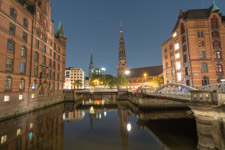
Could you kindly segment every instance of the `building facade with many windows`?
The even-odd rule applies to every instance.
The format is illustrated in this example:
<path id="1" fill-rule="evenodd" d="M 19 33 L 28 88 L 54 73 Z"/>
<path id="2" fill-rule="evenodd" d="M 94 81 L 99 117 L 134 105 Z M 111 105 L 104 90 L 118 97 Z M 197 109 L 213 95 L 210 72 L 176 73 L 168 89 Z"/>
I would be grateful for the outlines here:
<path id="1" fill-rule="evenodd" d="M 83 89 L 85 85 L 85 73 L 81 68 L 77 68 L 69 67 L 70 68 L 66 68 L 65 75 L 65 80 L 64 89 Z"/>
<path id="2" fill-rule="evenodd" d="M 45 104 L 49 104 L 62 99 L 63 95 L 62 89 L 63 90 L 65 67 L 65 60 L 66 38 L 63 29 L 62 22 L 59 23 L 56 34 L 54 32 L 54 23 L 51 19 L 51 11 L 50 0 L 30 0 L 26 1 L 20 0 L 0 0 L 0 55 L 0 103 L 5 107 L 0 107 L 0 112 L 6 111 L 10 108 L 13 114 L 14 105 L 15 107 L 15 111 L 22 111 L 27 107 L 40 107 Z M 38 101 L 39 99 L 43 99 L 43 101 Z"/>
<path id="3" fill-rule="evenodd" d="M 172 32 L 171 38 L 162 45 L 163 71 L 165 85 L 167 83 L 174 83 L 183 84 L 191 86 L 198 88 L 206 85 L 221 82 L 221 79 L 224 79 L 224 73 L 223 68 L 225 64 L 225 47 L 223 43 L 225 43 L 225 17 L 219 13 L 219 9 L 214 2 L 210 8 L 206 9 L 189 10 L 186 12 L 180 11 L 177 22 Z"/>

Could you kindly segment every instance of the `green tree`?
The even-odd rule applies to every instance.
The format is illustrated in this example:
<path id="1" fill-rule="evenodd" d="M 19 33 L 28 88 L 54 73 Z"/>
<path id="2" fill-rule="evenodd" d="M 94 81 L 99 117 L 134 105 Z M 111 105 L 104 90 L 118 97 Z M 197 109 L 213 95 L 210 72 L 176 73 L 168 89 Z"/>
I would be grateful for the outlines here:
<path id="1" fill-rule="evenodd" d="M 92 74 L 89 84 L 89 85 L 94 87 L 99 86 L 105 86 L 105 79 L 104 75 L 102 75 Z"/>
<path id="2" fill-rule="evenodd" d="M 104 76 L 105 80 L 105 86 L 108 87 L 112 88 L 112 87 L 116 86 L 116 78 L 114 76 L 107 74 Z"/>
<path id="3" fill-rule="evenodd" d="M 153 82 L 155 82 L 159 87 L 164 85 L 164 80 L 163 76 L 154 76 L 153 78 Z"/>
<path id="4" fill-rule="evenodd" d="M 116 84 L 118 87 L 121 86 L 129 86 L 129 82 L 125 76 L 119 75 L 118 76 L 116 79 Z"/>

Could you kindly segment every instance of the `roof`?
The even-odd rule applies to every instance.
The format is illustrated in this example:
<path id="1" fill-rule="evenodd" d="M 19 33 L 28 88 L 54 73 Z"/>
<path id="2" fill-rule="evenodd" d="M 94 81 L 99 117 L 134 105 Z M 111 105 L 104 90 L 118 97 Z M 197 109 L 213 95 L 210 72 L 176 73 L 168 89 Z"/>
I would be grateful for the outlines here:
<path id="1" fill-rule="evenodd" d="M 156 76 L 160 75 L 163 71 L 163 66 L 161 65 L 159 66 L 152 66 L 148 67 L 136 68 L 130 69 L 130 74 L 126 76 L 128 77 L 126 78 L 136 78 L 143 77 L 143 74 L 146 73 L 147 73 L 147 76 Z"/>
<path id="2" fill-rule="evenodd" d="M 60 37 L 66 38 L 64 33 L 63 24 L 62 26 L 62 21 L 60 21 L 58 25 L 57 30 L 55 35 L 57 38 Z"/>
<path id="3" fill-rule="evenodd" d="M 182 17 L 183 20 L 196 19 L 207 19 L 210 15 L 210 13 L 214 12 L 218 12 L 220 10 L 216 5 L 214 1 L 213 4 L 207 9 L 191 9 L 186 12 L 184 12 L 180 13 L 180 14 L 177 21 L 175 26 L 173 30 L 173 33 L 175 29 L 176 30 L 179 25 L 179 21 Z"/>

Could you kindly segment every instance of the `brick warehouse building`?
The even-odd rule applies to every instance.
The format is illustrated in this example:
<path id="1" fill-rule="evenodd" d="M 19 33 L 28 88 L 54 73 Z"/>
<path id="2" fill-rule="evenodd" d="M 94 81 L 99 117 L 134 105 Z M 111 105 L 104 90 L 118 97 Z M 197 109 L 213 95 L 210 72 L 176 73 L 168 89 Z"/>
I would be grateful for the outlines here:
<path id="1" fill-rule="evenodd" d="M 177 22 L 172 32 L 172 37 L 162 45 L 163 70 L 164 78 L 164 83 L 175 83 L 189 85 L 198 88 L 209 84 L 213 84 L 221 81 L 221 79 L 224 79 L 224 73 L 223 68 L 225 65 L 225 16 L 219 13 L 219 9 L 214 3 L 210 8 L 206 9 L 189 10 L 186 12 L 180 11 Z"/>
<path id="2" fill-rule="evenodd" d="M 51 11 L 50 0 L 0 0 L 0 76 L 0 118 L 12 114 L 25 111 L 54 103 L 63 100 L 63 88 L 65 76 L 65 60 L 66 38 L 64 34 L 62 23 L 59 23 L 56 34 L 54 31 L 54 23 L 51 19 Z"/>

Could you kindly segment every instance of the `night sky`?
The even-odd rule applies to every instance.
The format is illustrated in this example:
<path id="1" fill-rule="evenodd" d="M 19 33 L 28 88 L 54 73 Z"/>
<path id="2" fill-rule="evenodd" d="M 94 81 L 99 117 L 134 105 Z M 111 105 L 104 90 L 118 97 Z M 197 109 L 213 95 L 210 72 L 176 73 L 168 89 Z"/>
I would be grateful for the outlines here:
<path id="1" fill-rule="evenodd" d="M 129 68 L 133 68 L 157 65 L 162 65 L 161 50 L 161 45 L 170 38 L 171 32 L 175 24 L 179 14 L 179 10 L 181 9 L 185 11 L 189 9 L 195 9 L 208 8 L 212 5 L 212 0 L 51 0 L 52 12 L 52 18 L 55 22 L 55 30 L 59 21 L 63 20 L 64 31 L 67 38 L 66 59 L 66 67 L 74 67 L 83 68 L 86 74 L 88 74 L 88 69 L 90 61 L 90 55 L 93 51 L 94 67 L 105 67 L 107 75 L 108 74 L 116 75 L 116 69 L 118 58 L 118 52 L 120 33 L 120 21 L 122 20 L 128 66 Z M 220 12 L 225 16 L 225 0 L 217 0 L 216 5 L 220 8 Z"/>

